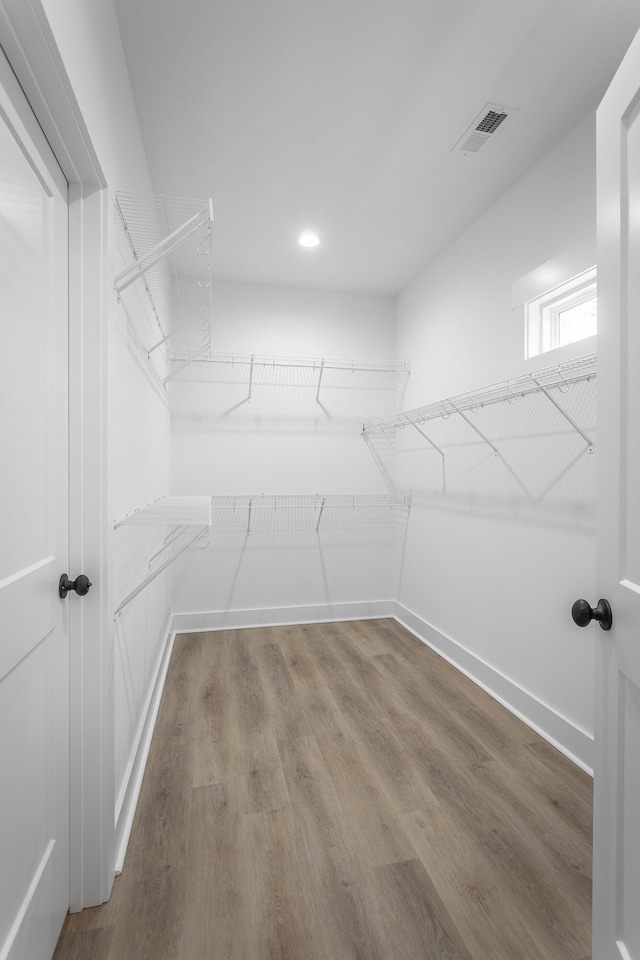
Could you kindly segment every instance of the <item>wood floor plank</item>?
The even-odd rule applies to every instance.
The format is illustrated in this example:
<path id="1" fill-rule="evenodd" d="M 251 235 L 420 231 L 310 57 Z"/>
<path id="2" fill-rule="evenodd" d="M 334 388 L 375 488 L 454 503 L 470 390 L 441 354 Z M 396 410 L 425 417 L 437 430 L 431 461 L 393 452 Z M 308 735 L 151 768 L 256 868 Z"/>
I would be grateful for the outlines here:
<path id="1" fill-rule="evenodd" d="M 408 712 L 403 692 L 389 687 L 384 678 L 376 667 L 372 658 L 362 653 L 354 641 L 355 624 L 350 621 L 344 623 L 332 624 L 324 643 L 340 665 L 345 675 L 354 681 L 358 690 L 366 691 L 367 697 L 375 708 L 377 716 L 392 721 L 403 718 Z"/>
<path id="2" fill-rule="evenodd" d="M 381 674 L 389 687 L 398 691 L 398 696 L 404 696 L 407 706 L 418 720 L 437 736 L 456 761 L 462 763 L 476 763 L 494 759 L 487 747 L 487 742 L 491 738 L 480 738 L 478 728 L 470 729 L 461 723 L 457 713 L 454 717 L 439 689 L 434 686 L 432 673 L 426 683 L 423 677 L 392 654 L 372 658 L 375 667 Z"/>
<path id="3" fill-rule="evenodd" d="M 281 649 L 277 643 L 262 645 L 257 652 L 257 659 L 270 718 L 272 732 L 277 741 L 310 735 L 310 731 L 296 690 Z"/>
<path id="4" fill-rule="evenodd" d="M 180 924 L 179 943 L 179 956 L 196 960 L 238 960 L 248 945 L 245 941 L 246 928 L 242 921 L 246 895 L 240 878 L 244 865 L 239 861 L 237 832 L 238 814 L 234 791 L 226 783 L 193 788 L 192 794 L 192 818 L 190 826 L 188 850 L 188 866 L 185 883 L 185 913 Z"/>
<path id="5" fill-rule="evenodd" d="M 425 960 L 432 957 L 441 960 L 474 960 L 461 939 L 434 886 L 420 861 L 416 859 L 382 866 L 372 871 L 372 885 L 375 891 L 378 915 L 387 937 L 385 954 L 389 959 L 398 957 L 404 960 Z"/>
<path id="6" fill-rule="evenodd" d="M 71 934 L 63 934 L 59 939 L 53 960 L 94 960 L 108 960 L 114 931 L 114 926 L 105 926 L 87 930 Z"/>
<path id="7" fill-rule="evenodd" d="M 297 636 L 279 640 L 279 644 L 311 729 L 317 731 L 320 736 L 327 737 L 336 743 L 342 743 L 353 738 L 353 728 L 347 723 L 334 698 L 329 685 L 310 652 L 305 633 L 301 630 Z M 318 642 L 316 637 L 312 642 Z"/>
<path id="8" fill-rule="evenodd" d="M 441 806 L 424 811 L 401 814 L 398 818 L 431 880 L 443 901 L 458 932 L 475 960 L 549 960 L 545 945 L 533 940 L 521 917 L 507 873 L 496 868 L 484 855 L 482 846 L 460 826 L 457 818 L 448 808 Z"/>
<path id="9" fill-rule="evenodd" d="M 350 638 L 359 650 L 366 656 L 382 655 L 394 652 L 395 638 L 386 625 L 388 621 L 372 620 L 364 621 L 349 621 L 349 628 Z"/>
<path id="10" fill-rule="evenodd" d="M 234 722 L 230 671 L 227 643 L 227 630 L 214 633 L 202 634 L 201 639 L 197 696 L 194 721 L 194 752 L 193 787 L 225 782 L 232 777 L 234 769 L 231 748 L 234 739 L 233 726 Z"/>
<path id="11" fill-rule="evenodd" d="M 358 866 L 353 860 L 339 801 L 318 746 L 313 738 L 300 738 L 290 741 L 279 741 L 279 747 L 291 799 L 291 807 L 296 825 L 296 844 L 303 870 L 312 884 L 316 900 L 322 907 L 326 959 L 338 957 L 348 960 L 382 960 L 386 956 L 379 941 L 378 929 L 364 893 Z"/>
<path id="12" fill-rule="evenodd" d="M 553 877 L 555 890 L 558 896 L 566 896 L 568 892 L 573 908 L 581 912 L 583 920 L 589 916 L 592 897 L 591 872 L 591 845 L 571 835 L 557 814 L 557 809 L 551 802 L 544 807 L 531 802 L 531 794 L 514 774 L 513 768 L 507 770 L 501 763 L 478 765 L 475 771 L 476 796 L 481 792 L 500 814 L 503 824 L 511 826 L 531 851 L 529 858 L 533 878 L 536 870 Z M 544 857 L 537 857 L 544 843 Z"/>
<path id="13" fill-rule="evenodd" d="M 233 641 L 228 642 L 228 653 L 230 669 L 230 683 L 232 718 L 231 728 L 232 740 L 230 753 L 233 766 L 228 779 L 236 780 L 258 767 L 265 758 L 276 758 L 278 754 L 269 711 L 257 660 L 257 652 L 262 644 L 254 645 L 249 641 Z"/>
<path id="14" fill-rule="evenodd" d="M 394 720 L 405 715 L 406 709 L 402 699 L 391 695 L 390 690 L 383 691 L 383 679 L 370 660 L 355 650 L 341 632 L 342 624 L 331 624 L 321 632 L 322 641 L 308 646 L 318 668 L 332 692 L 336 703 L 343 717 L 350 726 L 351 738 L 359 738 L 382 718 Z"/>
<path id="15" fill-rule="evenodd" d="M 328 772 L 341 805 L 349 847 L 355 859 L 369 868 L 411 858 L 416 854 L 396 821 L 393 807 L 385 790 L 383 779 L 379 777 L 375 766 L 364 757 L 361 743 L 347 741 L 339 745 L 319 738 L 318 742 Z"/>
<path id="16" fill-rule="evenodd" d="M 326 844 L 329 856 L 344 875 L 353 875 L 353 870 L 345 838 L 339 801 L 334 787 L 325 765 L 319 746 L 314 738 L 306 737 L 293 740 L 279 741 L 278 746 L 292 807 L 299 820 L 305 824 L 309 836 L 318 840 L 318 853 L 321 844 Z"/>
<path id="17" fill-rule="evenodd" d="M 394 733 L 395 725 L 370 727 L 362 736 L 361 745 L 368 762 L 376 769 L 380 781 L 395 813 L 421 809 L 437 804 L 438 800 L 427 773 L 415 759 L 410 749 L 406 747 L 402 736 Z"/>

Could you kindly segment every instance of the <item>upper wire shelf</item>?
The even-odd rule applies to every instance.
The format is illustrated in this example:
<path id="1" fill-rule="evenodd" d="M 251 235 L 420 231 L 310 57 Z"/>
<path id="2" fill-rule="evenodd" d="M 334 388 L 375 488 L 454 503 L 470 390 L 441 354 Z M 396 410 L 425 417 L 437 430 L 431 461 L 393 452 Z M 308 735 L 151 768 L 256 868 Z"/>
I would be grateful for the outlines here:
<path id="1" fill-rule="evenodd" d="M 379 384 L 377 378 L 370 386 L 386 384 L 395 389 L 405 386 L 409 375 L 409 365 L 405 362 L 389 362 L 380 360 L 295 356 L 283 356 L 262 354 L 226 353 L 210 353 L 201 348 L 196 350 L 181 349 L 168 351 L 167 358 L 174 365 L 165 379 L 165 383 L 171 380 L 179 380 L 188 368 L 195 364 L 202 365 L 215 375 L 215 367 L 246 369 L 248 396 L 250 400 L 253 387 L 269 371 L 287 369 L 307 371 L 310 378 L 309 383 L 316 387 L 316 401 L 323 386 L 345 385 L 339 376 L 363 374 L 383 377 Z"/>
<path id="2" fill-rule="evenodd" d="M 515 404 L 519 398 L 538 393 L 543 393 L 562 415 L 583 438 L 589 447 L 593 447 L 591 439 L 563 408 L 559 399 L 574 383 L 595 379 L 597 354 L 593 353 L 564 363 L 555 365 L 473 391 L 439 401 L 392 416 L 368 422 L 363 425 L 363 436 L 369 437 L 409 425 L 420 426 L 431 420 L 439 418 L 446 420 L 453 414 L 459 414 L 468 422 L 467 414 L 492 404 L 503 403 Z"/>
<path id="3" fill-rule="evenodd" d="M 125 257 L 130 263 L 114 278 L 114 287 L 119 299 L 125 289 L 138 280 L 142 282 L 162 337 L 150 347 L 149 354 L 163 344 L 180 328 L 191 322 L 200 324 L 204 332 L 203 344 L 210 349 L 212 254 L 212 201 L 207 201 L 117 192 L 114 196 L 114 205 L 126 239 Z"/>

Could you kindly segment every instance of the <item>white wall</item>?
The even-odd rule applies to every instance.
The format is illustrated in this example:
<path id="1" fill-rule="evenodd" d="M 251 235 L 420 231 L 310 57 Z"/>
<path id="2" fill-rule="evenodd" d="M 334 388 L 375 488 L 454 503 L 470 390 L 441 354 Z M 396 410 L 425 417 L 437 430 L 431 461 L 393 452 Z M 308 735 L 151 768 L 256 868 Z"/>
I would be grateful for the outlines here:
<path id="1" fill-rule="evenodd" d="M 196 364 L 171 384 L 172 436 L 172 489 L 174 494 L 351 493 L 387 493 L 387 488 L 360 435 L 363 418 L 392 412 L 397 399 L 395 379 L 387 374 L 324 371 L 320 395 L 316 403 L 319 370 L 257 365 L 254 370 L 249 402 L 249 366 L 227 367 Z M 347 613 L 346 604 L 393 599 L 397 583 L 398 557 L 395 527 L 370 520 L 343 526 L 327 513 L 318 532 L 301 517 L 253 517 L 252 532 L 247 536 L 247 517 L 239 512 L 213 530 L 211 545 L 206 551 L 190 550 L 174 576 L 178 586 L 174 608 L 177 613 L 222 612 L 216 623 L 243 622 Z M 213 353 L 247 353 L 292 357 L 394 360 L 394 302 L 391 298 L 218 281 L 214 289 Z"/>
<path id="2" fill-rule="evenodd" d="M 151 186 L 115 13 L 111 0 L 43 0 L 43 5 L 94 148 L 111 189 L 150 194 Z M 112 513 L 114 520 L 169 491 L 169 416 L 166 400 L 148 368 L 146 352 L 151 334 L 145 302 L 133 288 L 120 305 L 110 292 L 108 376 L 109 412 L 109 446 L 108 469 Z M 144 710 L 170 617 L 169 578 L 161 577 L 150 591 L 134 601 L 114 628 L 114 755 L 116 803 L 119 810 L 137 743 Z M 123 528 L 115 533 L 113 545 L 114 597 L 116 605 L 147 572 L 153 537 Z M 110 226 L 108 288 L 122 261 L 118 237 Z"/>
<path id="3" fill-rule="evenodd" d="M 494 423 L 532 496 L 526 496 L 491 450 L 461 434 L 462 423 L 438 424 L 440 443 L 458 444 L 446 494 L 441 494 L 441 459 L 423 444 L 403 442 L 415 451 L 400 454 L 402 483 L 413 485 L 416 495 L 410 521 L 400 596 L 401 614 L 436 645 L 542 727 L 589 766 L 593 695 L 593 639 L 590 631 L 576 629 L 570 618 L 570 606 L 578 596 L 594 597 L 594 457 L 584 455 L 570 468 L 567 451 L 579 452 L 581 442 L 542 398 L 528 408 L 509 404 Z M 544 263 L 568 255 L 577 248 L 595 251 L 595 118 L 590 114 L 400 294 L 397 306 L 397 356 L 411 359 L 412 373 L 405 407 L 411 408 L 515 376 L 594 349 L 594 340 L 525 362 L 521 311 L 512 310 L 512 284 Z M 578 414 L 593 428 L 593 388 L 588 386 L 576 401 Z M 468 163 L 492 161 L 490 152 Z"/>

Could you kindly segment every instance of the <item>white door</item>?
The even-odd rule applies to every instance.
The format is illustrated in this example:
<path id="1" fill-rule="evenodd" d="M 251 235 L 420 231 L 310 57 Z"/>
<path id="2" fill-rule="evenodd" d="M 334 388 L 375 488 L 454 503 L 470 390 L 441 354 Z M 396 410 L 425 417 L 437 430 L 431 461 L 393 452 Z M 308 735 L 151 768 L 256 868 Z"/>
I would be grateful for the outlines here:
<path id="1" fill-rule="evenodd" d="M 614 623 L 609 633 L 597 629 L 595 809 L 594 814 L 594 960 L 640 960 L 640 33 L 635 39 L 598 110 L 598 486 L 597 594 L 610 602 Z"/>
<path id="2" fill-rule="evenodd" d="M 67 184 L 4 57 L 0 51 L 0 714 L 0 960 L 50 960 L 69 902 L 69 672 L 68 613 L 69 601 L 58 597 L 58 582 L 68 563 L 68 500 L 67 249 L 68 245 Z"/>

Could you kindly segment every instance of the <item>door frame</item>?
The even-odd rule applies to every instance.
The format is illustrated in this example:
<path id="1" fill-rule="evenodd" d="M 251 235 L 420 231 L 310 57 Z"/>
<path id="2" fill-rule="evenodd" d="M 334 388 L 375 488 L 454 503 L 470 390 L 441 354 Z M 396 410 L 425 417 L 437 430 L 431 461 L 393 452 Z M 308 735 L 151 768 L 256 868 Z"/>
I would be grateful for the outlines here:
<path id="1" fill-rule="evenodd" d="M 0 0 L 0 43 L 69 184 L 69 538 L 70 576 L 86 572 L 95 584 L 83 603 L 70 603 L 70 910 L 75 911 L 108 900 L 114 877 L 114 817 L 112 604 L 109 573 L 111 548 L 107 463 L 107 320 L 108 274 L 107 241 L 108 208 L 107 183 L 40 0 Z"/>

